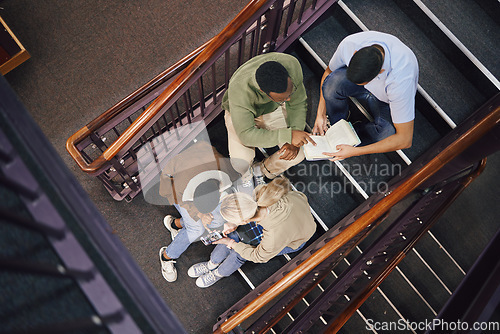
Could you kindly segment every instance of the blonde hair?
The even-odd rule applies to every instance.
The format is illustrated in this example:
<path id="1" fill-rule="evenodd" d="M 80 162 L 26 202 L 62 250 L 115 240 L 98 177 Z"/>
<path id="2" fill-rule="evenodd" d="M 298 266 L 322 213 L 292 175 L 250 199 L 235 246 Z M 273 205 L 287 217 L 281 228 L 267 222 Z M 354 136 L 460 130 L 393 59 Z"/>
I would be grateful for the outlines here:
<path id="1" fill-rule="evenodd" d="M 257 211 L 258 207 L 267 207 L 272 205 L 289 192 L 291 187 L 289 180 L 282 177 L 280 177 L 275 179 L 268 184 L 258 186 L 254 191 L 256 200 L 253 199 L 250 195 L 243 193 L 236 193 L 228 195 L 222 200 L 220 212 L 222 216 L 227 222 L 238 223 L 246 221 L 254 217 Z"/>
<path id="2" fill-rule="evenodd" d="M 223 218 L 227 221 L 233 223 L 239 223 L 247 220 L 255 216 L 258 206 L 257 204 L 251 196 L 245 193 L 238 192 L 238 193 L 229 194 L 222 200 L 221 205 L 220 212 Z"/>
<path id="3" fill-rule="evenodd" d="M 291 185 L 288 179 L 283 177 L 277 177 L 267 184 L 259 185 L 255 190 L 255 196 L 259 207 L 267 207 L 273 205 L 290 191 Z"/>

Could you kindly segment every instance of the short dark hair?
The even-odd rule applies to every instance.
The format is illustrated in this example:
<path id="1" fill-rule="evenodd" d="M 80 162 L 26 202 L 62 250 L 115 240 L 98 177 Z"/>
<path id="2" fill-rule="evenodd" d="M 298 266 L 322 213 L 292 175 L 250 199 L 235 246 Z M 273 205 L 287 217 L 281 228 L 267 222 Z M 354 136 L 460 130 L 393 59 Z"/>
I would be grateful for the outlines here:
<path id="1" fill-rule="evenodd" d="M 219 180 L 214 179 L 210 179 L 206 181 L 199 184 L 196 188 L 194 192 L 193 199 L 193 203 L 200 213 L 207 213 L 211 212 L 216 208 L 218 204 L 220 199 L 219 184 L 220 184 Z"/>
<path id="2" fill-rule="evenodd" d="M 356 84 L 359 84 L 368 82 L 375 78 L 379 73 L 382 68 L 384 58 L 382 52 L 374 45 L 362 48 L 355 53 L 351 59 L 347 68 L 346 75 L 348 80 Z"/>
<path id="3" fill-rule="evenodd" d="M 260 89 L 267 94 L 271 92 L 278 93 L 283 93 L 287 91 L 288 87 L 288 72 L 284 66 L 278 62 L 274 61 L 268 61 L 259 66 L 256 72 L 255 77 Z"/>

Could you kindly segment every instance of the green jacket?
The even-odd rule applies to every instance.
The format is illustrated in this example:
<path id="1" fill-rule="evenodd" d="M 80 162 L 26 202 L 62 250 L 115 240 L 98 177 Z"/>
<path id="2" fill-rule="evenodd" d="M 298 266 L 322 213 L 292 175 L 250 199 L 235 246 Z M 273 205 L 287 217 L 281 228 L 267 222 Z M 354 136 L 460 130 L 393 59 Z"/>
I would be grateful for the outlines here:
<path id="1" fill-rule="evenodd" d="M 234 127 L 239 138 L 244 145 L 255 147 L 272 147 L 280 144 L 291 143 L 291 130 L 304 130 L 306 124 L 307 104 L 307 99 L 301 66 L 298 60 L 293 56 L 282 53 L 269 53 L 254 57 L 238 68 L 230 80 L 228 89 L 224 95 L 222 103 L 222 108 L 230 113 Z M 255 74 L 258 67 L 268 61 L 277 61 L 285 67 L 296 88 L 290 100 L 286 102 L 287 120 L 289 127 L 285 129 L 271 130 L 259 129 L 255 127 L 254 118 L 274 111 L 280 105 L 268 97 L 265 93 L 260 90 L 255 78 Z"/>

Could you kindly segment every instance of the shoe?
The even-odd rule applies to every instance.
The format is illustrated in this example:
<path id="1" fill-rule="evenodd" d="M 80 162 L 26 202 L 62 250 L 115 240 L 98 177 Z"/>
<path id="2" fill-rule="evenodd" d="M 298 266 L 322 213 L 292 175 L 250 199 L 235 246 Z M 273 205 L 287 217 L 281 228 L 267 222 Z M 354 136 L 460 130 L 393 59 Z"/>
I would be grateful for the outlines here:
<path id="1" fill-rule="evenodd" d="M 201 288 L 205 288 L 210 286 L 214 284 L 218 281 L 223 278 L 223 276 L 219 276 L 217 270 L 213 270 L 197 278 L 196 283 L 197 286 Z"/>
<path id="2" fill-rule="evenodd" d="M 173 260 L 170 260 L 166 261 L 162 259 L 162 255 L 167 247 L 162 247 L 159 252 L 161 267 L 161 271 L 163 276 L 165 280 L 169 282 L 173 282 L 176 281 L 177 277 L 177 273 L 176 269 L 173 265 L 177 262 Z"/>
<path id="3" fill-rule="evenodd" d="M 164 222 L 164 226 L 170 231 L 172 242 L 179 232 L 179 230 L 174 229 L 171 224 L 175 219 L 176 218 L 170 215 L 166 215 L 168 216 L 165 216 L 163 222 Z"/>
<path id="4" fill-rule="evenodd" d="M 193 278 L 197 278 L 217 268 L 218 264 L 213 263 L 212 261 L 207 261 L 209 262 L 203 262 L 192 265 L 188 270 L 188 276 Z"/>
<path id="5" fill-rule="evenodd" d="M 251 196 L 253 196 L 254 186 L 253 177 L 251 173 L 249 179 L 244 179 L 242 178 L 237 181 L 237 183 L 236 187 L 238 192 L 246 193 L 247 194 Z"/>

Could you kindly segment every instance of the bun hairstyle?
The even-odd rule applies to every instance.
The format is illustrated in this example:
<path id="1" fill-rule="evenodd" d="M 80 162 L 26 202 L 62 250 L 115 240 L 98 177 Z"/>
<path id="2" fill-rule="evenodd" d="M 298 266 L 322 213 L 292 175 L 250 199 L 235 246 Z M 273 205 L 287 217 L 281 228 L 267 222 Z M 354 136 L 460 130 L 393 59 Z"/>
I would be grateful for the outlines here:
<path id="1" fill-rule="evenodd" d="M 250 195 L 240 192 L 231 194 L 227 196 L 222 200 L 220 212 L 223 218 L 227 221 L 233 223 L 240 223 L 251 219 L 256 214 L 258 207 L 267 207 L 273 205 L 290 191 L 291 187 L 289 180 L 285 178 L 279 177 L 267 184 L 258 186 L 254 191 L 256 200 L 253 199 Z"/>
<path id="2" fill-rule="evenodd" d="M 291 185 L 288 179 L 283 177 L 278 177 L 271 181 L 270 183 L 258 186 L 255 190 L 255 195 L 258 207 L 266 207 L 270 206 L 274 204 L 281 198 L 287 194 L 291 190 Z"/>
<path id="3" fill-rule="evenodd" d="M 229 194 L 222 200 L 221 205 L 220 212 L 222 216 L 226 221 L 237 224 L 245 221 L 255 216 L 258 206 L 257 204 L 251 196 L 245 193 L 237 192 L 238 193 Z"/>

